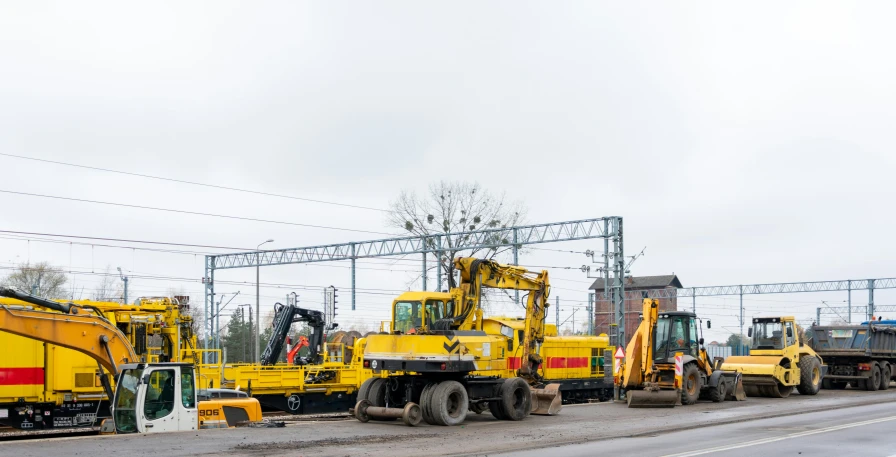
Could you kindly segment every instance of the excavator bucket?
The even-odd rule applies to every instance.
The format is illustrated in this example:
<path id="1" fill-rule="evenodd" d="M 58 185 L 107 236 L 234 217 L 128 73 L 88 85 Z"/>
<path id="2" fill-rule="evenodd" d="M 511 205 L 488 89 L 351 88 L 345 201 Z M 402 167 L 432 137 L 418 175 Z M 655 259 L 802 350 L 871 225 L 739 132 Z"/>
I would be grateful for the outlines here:
<path id="1" fill-rule="evenodd" d="M 562 405 L 562 399 L 560 389 L 560 384 L 555 383 L 546 385 L 543 389 L 531 389 L 532 409 L 531 414 L 538 415 L 555 415 L 560 412 Z"/>
<path id="2" fill-rule="evenodd" d="M 681 392 L 676 389 L 669 389 L 649 388 L 642 390 L 630 390 L 626 392 L 626 395 L 629 408 L 649 408 L 672 407 L 681 405 Z"/>
<path id="3" fill-rule="evenodd" d="M 745 401 L 747 396 L 745 390 L 742 377 L 739 373 L 737 373 L 733 391 L 727 391 L 725 400 L 730 401 Z"/>

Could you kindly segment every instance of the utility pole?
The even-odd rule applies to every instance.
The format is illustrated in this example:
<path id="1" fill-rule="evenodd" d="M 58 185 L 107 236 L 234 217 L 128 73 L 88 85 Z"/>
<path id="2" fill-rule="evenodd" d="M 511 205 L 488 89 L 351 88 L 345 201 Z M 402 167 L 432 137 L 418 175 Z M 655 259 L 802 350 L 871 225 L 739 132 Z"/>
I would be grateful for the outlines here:
<path id="1" fill-rule="evenodd" d="M 120 275 L 120 279 L 122 280 L 124 285 L 123 296 L 123 304 L 128 304 L 128 277 L 123 274 L 121 267 L 117 267 L 117 269 Z"/>
<path id="2" fill-rule="evenodd" d="M 559 296 L 555 298 L 556 306 L 555 312 L 556 316 L 556 326 L 558 334 L 559 336 L 560 332 L 560 312 L 559 314 L 560 308 L 560 301 Z"/>
<path id="3" fill-rule="evenodd" d="M 274 241 L 272 238 L 258 244 L 256 250 L 256 324 L 254 328 L 255 335 L 254 342 L 255 346 L 254 359 L 255 364 L 260 363 L 260 330 L 259 326 L 260 320 L 260 251 L 259 253 L 260 246 Z M 250 329 L 251 327 L 251 310 L 250 312 Z"/>
<path id="4" fill-rule="evenodd" d="M 251 334 L 253 328 L 254 328 L 252 324 L 253 320 L 253 316 L 252 311 L 251 306 L 247 307 L 249 311 L 249 333 Z M 252 343 L 250 340 L 250 347 L 252 347 Z M 257 332 L 256 334 L 256 340 L 257 338 Z M 256 318 L 256 322 L 257 324 L 257 320 Z M 258 363 L 257 360 L 256 363 Z M 256 352 L 257 354 L 257 349 Z"/>
<path id="5" fill-rule="evenodd" d="M 39 271 L 38 274 L 37 281 L 32 286 L 32 295 L 38 296 L 39 292 L 40 284 L 42 277 L 42 271 Z"/>
<path id="6" fill-rule="evenodd" d="M 740 333 L 738 337 L 740 339 L 742 338 L 743 332 L 744 319 L 743 296 L 743 286 L 739 286 L 739 290 L 740 294 L 739 293 L 740 301 Z"/>

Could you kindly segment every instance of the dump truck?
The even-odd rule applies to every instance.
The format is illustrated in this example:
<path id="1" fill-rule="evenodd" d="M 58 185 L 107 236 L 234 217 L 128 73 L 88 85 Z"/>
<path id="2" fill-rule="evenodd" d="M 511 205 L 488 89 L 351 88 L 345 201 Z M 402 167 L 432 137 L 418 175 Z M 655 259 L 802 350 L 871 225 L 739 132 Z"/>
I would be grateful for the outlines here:
<path id="1" fill-rule="evenodd" d="M 796 328 L 796 322 L 793 316 L 752 318 L 752 327 L 748 329 L 748 335 L 751 339 L 750 354 L 746 356 L 732 356 L 727 358 L 721 366 L 723 370 L 742 372 L 744 389 L 748 397 L 761 397 L 782 398 L 789 397 L 795 386 L 801 395 L 816 395 L 821 387 L 826 368 L 822 358 L 812 348 L 801 341 Z"/>
<path id="2" fill-rule="evenodd" d="M 826 389 L 843 389 L 848 385 L 870 391 L 887 390 L 890 386 L 891 381 L 896 380 L 896 323 L 885 324 L 872 321 L 857 325 L 813 326 L 812 349 L 825 359 L 828 369 L 821 386 Z"/>
<path id="3" fill-rule="evenodd" d="M 700 328 L 697 317 L 694 313 L 683 311 L 660 312 L 658 299 L 643 298 L 643 308 L 639 327 L 628 344 L 621 375 L 617 378 L 618 387 L 624 392 L 629 407 L 669 407 L 694 404 L 701 398 L 717 402 L 725 400 L 739 401 L 746 399 L 738 372 L 720 369 L 712 364 L 703 346 L 704 340 L 698 332 Z M 678 353 L 681 357 L 680 366 L 681 373 L 676 377 L 676 359 Z"/>

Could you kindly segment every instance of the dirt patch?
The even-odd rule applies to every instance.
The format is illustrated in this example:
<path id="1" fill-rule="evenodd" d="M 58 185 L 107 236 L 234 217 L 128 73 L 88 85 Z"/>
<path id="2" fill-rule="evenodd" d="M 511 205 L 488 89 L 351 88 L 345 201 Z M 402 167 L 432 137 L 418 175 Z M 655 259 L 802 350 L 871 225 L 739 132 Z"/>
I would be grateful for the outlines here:
<path id="1" fill-rule="evenodd" d="M 234 447 L 233 450 L 243 452 L 262 452 L 279 451 L 347 445 L 394 443 L 405 441 L 432 438 L 442 435 L 434 433 L 420 433 L 422 434 L 393 435 L 376 435 L 358 436 L 347 438 L 336 438 L 313 440 L 294 440 L 285 442 L 240 444 Z"/>

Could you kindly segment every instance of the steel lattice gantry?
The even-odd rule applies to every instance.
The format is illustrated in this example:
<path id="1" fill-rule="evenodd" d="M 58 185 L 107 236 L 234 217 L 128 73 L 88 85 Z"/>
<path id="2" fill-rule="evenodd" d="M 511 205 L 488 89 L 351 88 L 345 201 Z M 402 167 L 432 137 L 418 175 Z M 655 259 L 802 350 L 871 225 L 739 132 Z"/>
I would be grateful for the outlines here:
<path id="1" fill-rule="evenodd" d="M 852 290 L 868 290 L 868 306 L 854 309 L 866 311 L 867 318 L 871 319 L 876 309 L 874 305 L 874 289 L 896 289 L 896 278 L 877 278 L 876 279 L 844 280 L 761 284 L 697 287 L 678 289 L 657 289 L 646 291 L 649 298 L 681 298 L 686 297 L 736 295 L 740 296 L 740 316 L 741 328 L 743 324 L 743 295 L 794 293 L 838 291 L 847 291 L 849 305 L 845 308 L 850 322 L 853 309 L 851 298 Z"/>
<path id="2" fill-rule="evenodd" d="M 514 263 L 518 263 L 518 249 L 525 245 L 577 240 L 604 239 L 605 251 L 605 271 L 612 271 L 614 277 L 608 282 L 607 293 L 612 295 L 617 323 L 620 329 L 624 329 L 623 301 L 624 293 L 624 282 L 623 219 L 615 216 L 581 220 L 490 229 L 445 235 L 416 236 L 283 249 L 255 251 L 205 256 L 205 327 L 208 332 L 209 315 L 214 299 L 215 270 L 291 264 L 299 264 L 346 260 L 351 260 L 352 309 L 355 309 L 356 259 L 414 254 L 423 254 L 423 267 L 425 272 L 427 254 L 461 250 L 497 248 L 511 246 L 513 251 Z M 458 242 L 451 246 L 447 246 L 447 236 Z M 441 283 L 441 268 L 437 268 L 438 282 Z M 422 286 L 426 288 L 425 273 Z"/>

